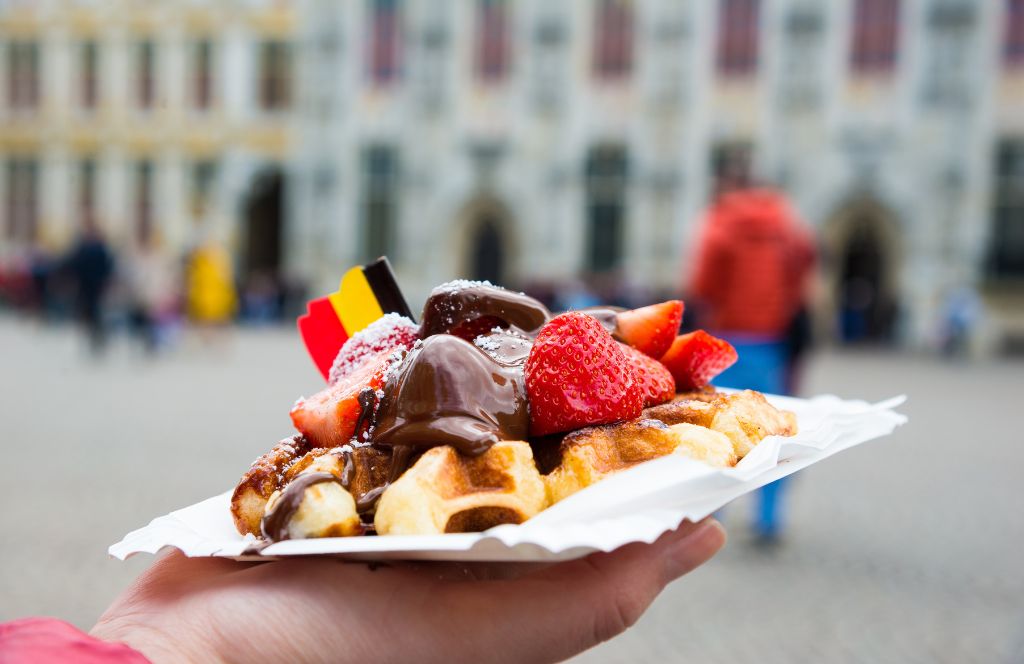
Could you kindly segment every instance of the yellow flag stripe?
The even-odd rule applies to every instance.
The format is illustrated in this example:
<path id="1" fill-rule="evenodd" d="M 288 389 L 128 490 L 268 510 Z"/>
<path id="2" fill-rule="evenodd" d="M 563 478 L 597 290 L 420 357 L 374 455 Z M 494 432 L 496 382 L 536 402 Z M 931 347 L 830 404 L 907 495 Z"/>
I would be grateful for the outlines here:
<path id="1" fill-rule="evenodd" d="M 365 276 L 361 267 L 354 267 L 343 275 L 338 291 L 327 296 L 348 336 L 353 335 L 381 317 L 384 313 L 375 296 Z"/>

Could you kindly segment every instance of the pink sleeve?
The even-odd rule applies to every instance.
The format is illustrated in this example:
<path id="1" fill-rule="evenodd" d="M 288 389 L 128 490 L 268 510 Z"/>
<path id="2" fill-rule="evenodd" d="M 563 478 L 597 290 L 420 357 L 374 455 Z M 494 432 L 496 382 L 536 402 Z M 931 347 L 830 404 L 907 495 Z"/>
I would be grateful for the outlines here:
<path id="1" fill-rule="evenodd" d="M 124 644 L 107 642 L 91 637 L 68 623 L 60 620 L 49 618 L 26 618 L 0 624 L 0 651 L 3 664 L 44 664 L 72 662 L 79 664 L 149 664 L 149 660 L 135 650 Z"/>

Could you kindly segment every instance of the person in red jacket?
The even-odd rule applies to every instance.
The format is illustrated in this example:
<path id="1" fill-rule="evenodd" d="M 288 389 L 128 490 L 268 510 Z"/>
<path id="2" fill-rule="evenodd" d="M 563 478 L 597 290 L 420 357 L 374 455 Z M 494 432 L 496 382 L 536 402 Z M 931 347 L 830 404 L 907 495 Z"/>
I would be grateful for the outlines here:
<path id="1" fill-rule="evenodd" d="M 794 387 L 793 368 L 796 363 L 793 340 L 799 337 L 806 340 L 805 293 L 814 262 L 814 248 L 811 235 L 797 218 L 785 197 L 774 189 L 749 187 L 743 177 L 721 186 L 699 229 L 688 294 L 696 302 L 703 326 L 729 341 L 738 349 L 739 361 L 715 380 L 716 385 L 779 394 L 791 393 Z M 779 502 L 782 485 L 780 481 L 762 488 L 754 531 L 764 541 L 775 541 L 780 531 Z"/>

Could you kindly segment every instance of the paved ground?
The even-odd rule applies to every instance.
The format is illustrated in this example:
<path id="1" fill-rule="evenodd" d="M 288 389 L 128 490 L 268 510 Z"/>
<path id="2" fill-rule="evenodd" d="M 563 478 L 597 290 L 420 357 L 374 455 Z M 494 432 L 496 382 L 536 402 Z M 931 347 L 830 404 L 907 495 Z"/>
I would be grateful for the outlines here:
<path id="1" fill-rule="evenodd" d="M 1018 423 L 1024 386 L 1024 364 L 952 365 L 898 355 L 823 355 L 811 365 L 807 390 L 875 399 L 908 392 L 910 423 L 891 438 L 848 451 L 801 474 L 793 485 L 790 529 L 784 546 L 769 553 L 752 547 L 745 533 L 747 503 L 732 505 L 724 518 L 732 541 L 710 564 L 670 588 L 631 632 L 583 656 L 579 661 L 820 662 L 1024 662 L 1024 447 Z M 67 331 L 42 329 L 0 318 L 0 453 L 4 471 L 0 489 L 0 621 L 30 614 L 57 615 L 85 627 L 149 560 L 144 555 L 121 564 L 105 557 L 106 546 L 151 517 L 224 490 L 253 457 L 289 429 L 287 406 L 318 382 L 295 338 L 283 331 L 241 333 L 210 348 L 193 339 L 172 356 L 150 363 L 121 344 L 104 363 L 89 361 Z"/>

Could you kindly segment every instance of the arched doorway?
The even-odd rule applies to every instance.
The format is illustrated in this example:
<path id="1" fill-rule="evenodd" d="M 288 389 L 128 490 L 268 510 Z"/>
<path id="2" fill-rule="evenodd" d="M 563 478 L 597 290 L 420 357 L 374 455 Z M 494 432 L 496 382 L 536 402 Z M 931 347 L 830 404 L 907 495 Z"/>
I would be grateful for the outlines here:
<path id="1" fill-rule="evenodd" d="M 843 207 L 824 231 L 827 252 L 826 273 L 830 282 L 831 309 L 837 340 L 848 344 L 889 342 L 893 339 L 898 305 L 897 270 L 900 243 L 893 217 L 888 210 L 873 200 L 858 200 Z"/>
<path id="2" fill-rule="evenodd" d="M 282 276 L 283 240 L 285 217 L 285 177 L 280 167 L 272 166 L 259 171 L 255 176 L 244 203 L 244 221 L 245 225 L 240 280 L 242 292 L 241 316 L 249 322 L 264 322 L 278 319 L 284 309 L 284 285 Z"/>
<path id="3" fill-rule="evenodd" d="M 282 259 L 282 254 L 284 215 L 284 175 L 279 167 L 273 166 L 259 171 L 254 177 L 244 204 L 245 237 L 243 255 L 243 277 L 247 280 L 255 275 L 266 275 L 275 278 L 279 275 Z"/>
<path id="4" fill-rule="evenodd" d="M 514 249 L 511 234 L 511 217 L 506 207 L 492 196 L 486 195 L 474 199 L 464 207 L 461 215 L 459 248 L 462 266 L 458 273 L 475 280 L 485 280 L 498 285 L 507 285 L 516 277 L 512 272 Z"/>
<path id="5" fill-rule="evenodd" d="M 496 219 L 486 215 L 481 218 L 471 236 L 470 241 L 469 257 L 470 265 L 470 278 L 475 280 L 488 281 L 499 285 L 505 282 L 505 244 Z"/>

